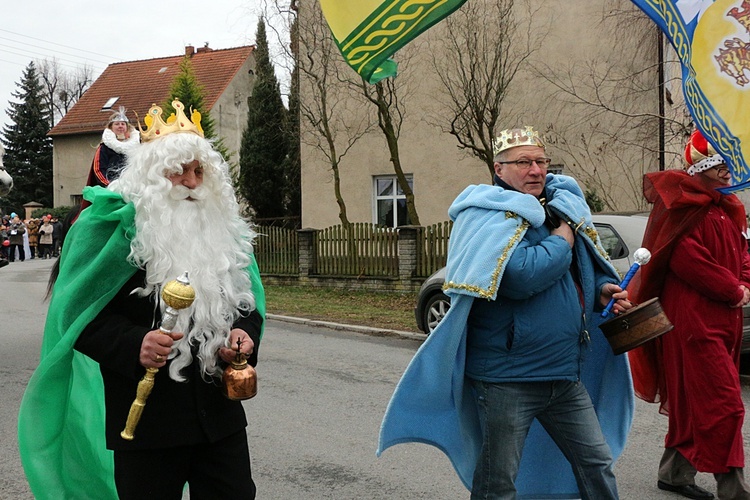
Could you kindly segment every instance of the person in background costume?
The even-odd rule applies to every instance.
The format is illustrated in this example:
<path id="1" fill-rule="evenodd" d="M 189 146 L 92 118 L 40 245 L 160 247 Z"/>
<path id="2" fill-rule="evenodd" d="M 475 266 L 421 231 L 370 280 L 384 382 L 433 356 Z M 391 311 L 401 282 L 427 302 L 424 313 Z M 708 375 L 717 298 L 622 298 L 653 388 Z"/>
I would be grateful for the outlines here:
<path id="1" fill-rule="evenodd" d="M 120 106 L 117 112 L 111 115 L 102 135 L 102 141 L 96 149 L 87 180 L 86 187 L 97 186 L 106 188 L 119 174 L 126 162 L 128 154 L 132 152 L 140 143 L 140 133 L 130 123 L 124 106 Z M 89 200 L 83 199 L 79 211 L 87 208 L 90 204 Z"/>
<path id="2" fill-rule="evenodd" d="M 58 276 L 53 287 L 39 364 L 27 387 L 20 407 L 18 441 L 23 466 L 36 499 L 181 499 L 186 482 L 192 499 L 251 499 L 255 497 L 246 432 L 246 418 L 242 403 L 223 397 L 220 380 L 224 368 L 240 348 L 252 366 L 256 363 L 266 305 L 252 246 L 255 233 L 241 216 L 226 163 L 203 136 L 198 118 L 186 119 L 181 102 L 174 100 L 178 122 L 164 123 L 159 106 L 152 107 L 143 145 L 130 155 L 120 177 L 107 188 L 86 187 L 83 196 L 93 204 L 82 212 L 65 237 Z M 165 304 L 159 298 L 162 287 L 187 271 L 196 296 L 192 305 L 181 312 L 176 326 L 168 336 L 157 331 Z M 147 368 L 157 368 L 156 380 L 131 442 L 120 437 L 139 381 Z"/>
<path id="3" fill-rule="evenodd" d="M 494 185 L 467 186 L 448 210 L 453 221 L 444 289 L 452 300 L 449 312 L 419 350 L 397 386 L 382 423 L 378 453 L 395 444 L 412 441 L 433 444 L 447 454 L 473 498 L 515 499 L 517 495 L 539 498 L 580 498 L 597 500 L 618 498 L 612 458 L 621 452 L 632 421 L 633 399 L 626 357 L 615 357 L 597 326 L 601 310 L 613 296 L 616 300 L 614 310 L 619 313 L 631 307 L 592 223 L 590 210 L 575 179 L 546 173 L 550 162 L 539 134 L 530 127 L 502 131 L 495 141 Z"/>
<path id="4" fill-rule="evenodd" d="M 750 258 L 744 234 L 747 225 L 744 207 L 735 195 L 725 195 L 716 189 L 730 185 L 731 174 L 723 159 L 697 130 L 689 139 L 685 152 L 687 171 L 671 170 L 647 174 L 644 179 L 644 196 L 654 204 L 642 244 L 652 252 L 652 260 L 635 278 L 630 287 L 634 301 L 641 302 L 658 296 L 666 314 L 674 326 L 673 330 L 629 353 L 636 394 L 646 401 L 660 403 L 660 411 L 668 415 L 668 431 L 658 473 L 657 488 L 695 499 L 710 499 L 715 495 L 694 484 L 697 471 L 713 473 L 717 482 L 717 492 L 720 499 L 750 499 L 750 490 L 743 476 L 744 458 L 742 428 L 744 413 L 739 376 L 743 316 L 742 307 L 750 301 Z"/>
<path id="5" fill-rule="evenodd" d="M 130 123 L 124 107 L 120 106 L 118 111 L 112 114 L 102 135 L 102 141 L 96 150 L 87 181 L 87 186 L 99 186 L 106 187 L 115 179 L 125 164 L 127 154 L 132 151 L 134 147 L 140 144 L 140 133 Z"/>

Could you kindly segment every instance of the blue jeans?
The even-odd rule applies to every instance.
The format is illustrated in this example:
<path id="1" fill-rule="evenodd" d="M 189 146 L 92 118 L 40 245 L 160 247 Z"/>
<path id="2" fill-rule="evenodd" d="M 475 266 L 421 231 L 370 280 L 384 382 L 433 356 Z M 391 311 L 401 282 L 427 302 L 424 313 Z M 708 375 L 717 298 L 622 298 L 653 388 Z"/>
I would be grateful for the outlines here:
<path id="1" fill-rule="evenodd" d="M 492 383 L 473 380 L 483 437 L 483 445 L 473 478 L 472 499 L 516 499 L 515 484 L 524 443 L 533 420 L 537 418 L 572 466 L 582 500 L 618 499 L 616 481 L 612 469 L 612 455 L 601 431 L 593 405 L 585 388 L 581 382 L 563 381 L 508 383 Z"/>

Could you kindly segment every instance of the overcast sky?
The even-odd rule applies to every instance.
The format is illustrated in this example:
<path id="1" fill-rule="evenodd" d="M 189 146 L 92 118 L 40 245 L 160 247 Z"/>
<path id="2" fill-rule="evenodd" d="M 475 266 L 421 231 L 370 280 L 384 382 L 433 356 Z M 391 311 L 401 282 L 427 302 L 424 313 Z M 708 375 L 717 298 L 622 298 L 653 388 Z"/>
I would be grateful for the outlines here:
<path id="1" fill-rule="evenodd" d="M 70 0 L 63 2 L 48 0 L 7 1 L 0 16 L 0 132 L 9 122 L 6 112 L 10 102 L 20 102 L 10 95 L 16 91 L 26 66 L 32 61 L 56 58 L 59 65 L 66 70 L 73 71 L 77 67 L 87 64 L 94 69 L 94 80 L 110 63 L 182 55 L 186 45 L 202 46 L 207 42 L 214 50 L 254 44 L 258 15 L 258 0 L 212 0 L 205 2 L 166 0 L 116 2 L 110 1 Z"/>

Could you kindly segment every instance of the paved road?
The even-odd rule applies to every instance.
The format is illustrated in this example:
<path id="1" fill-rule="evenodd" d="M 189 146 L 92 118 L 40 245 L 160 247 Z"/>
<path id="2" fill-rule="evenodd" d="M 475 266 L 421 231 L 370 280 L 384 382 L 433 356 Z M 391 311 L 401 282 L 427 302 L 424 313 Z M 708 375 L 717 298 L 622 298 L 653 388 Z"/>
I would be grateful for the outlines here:
<path id="1" fill-rule="evenodd" d="M 417 340 L 367 335 L 360 333 L 271 320 L 261 347 L 258 396 L 245 404 L 250 425 L 248 433 L 253 462 L 253 469 L 261 500 L 334 499 L 447 499 L 468 498 L 468 494 L 456 477 L 447 459 L 432 447 L 416 444 L 400 445 L 390 449 L 378 460 L 374 454 L 380 420 L 395 385 L 419 344 Z M 26 261 L 0 269 L 0 294 L 5 318 L 0 325 L 0 369 L 2 376 L 0 415 L 0 500 L 30 499 L 31 495 L 21 470 L 16 445 L 16 415 L 22 392 L 37 362 L 46 305 L 42 300 L 50 261 Z M 655 406 L 639 402 L 628 445 L 616 468 L 622 499 L 655 500 L 681 498 L 655 489 L 655 473 L 667 420 L 658 414 Z M 700 474 L 698 480 L 702 486 L 715 491 L 711 475 Z M 750 402 L 750 392 L 745 390 L 745 400 Z"/>

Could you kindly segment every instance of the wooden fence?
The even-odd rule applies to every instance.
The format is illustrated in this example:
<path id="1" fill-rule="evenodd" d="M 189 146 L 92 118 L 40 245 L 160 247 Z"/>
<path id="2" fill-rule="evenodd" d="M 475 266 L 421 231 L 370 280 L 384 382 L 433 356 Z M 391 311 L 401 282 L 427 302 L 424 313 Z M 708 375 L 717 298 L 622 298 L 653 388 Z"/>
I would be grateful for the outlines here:
<path id="1" fill-rule="evenodd" d="M 266 274 L 296 276 L 305 268 L 305 276 L 342 276 L 374 278 L 408 276 L 422 279 L 445 265 L 452 222 L 448 221 L 425 227 L 388 228 L 367 223 L 354 223 L 349 226 L 338 225 L 319 230 L 301 230 L 307 235 L 309 246 L 302 264 L 300 245 L 300 232 L 292 229 L 268 226 L 257 226 L 258 237 L 255 241 L 255 253 L 261 273 Z"/>
<path id="2" fill-rule="evenodd" d="M 256 228 L 258 235 L 254 242 L 254 252 L 261 274 L 278 274 L 293 275 L 299 273 L 299 244 L 296 230 L 272 226 L 260 226 Z"/>
<path id="3" fill-rule="evenodd" d="M 313 274 L 322 275 L 376 276 L 398 276 L 398 230 L 367 223 L 353 223 L 348 226 L 340 225 L 330 227 L 317 232 L 314 245 L 316 252 L 315 266 L 313 268 Z"/>
<path id="4" fill-rule="evenodd" d="M 449 236 L 454 222 L 450 220 L 445 222 L 436 224 L 430 226 L 422 227 L 418 233 L 418 240 L 416 275 L 422 277 L 427 277 L 442 267 L 446 265 Z"/>

